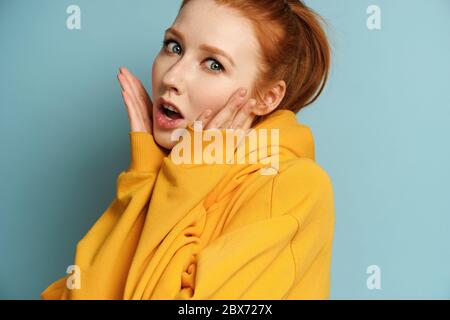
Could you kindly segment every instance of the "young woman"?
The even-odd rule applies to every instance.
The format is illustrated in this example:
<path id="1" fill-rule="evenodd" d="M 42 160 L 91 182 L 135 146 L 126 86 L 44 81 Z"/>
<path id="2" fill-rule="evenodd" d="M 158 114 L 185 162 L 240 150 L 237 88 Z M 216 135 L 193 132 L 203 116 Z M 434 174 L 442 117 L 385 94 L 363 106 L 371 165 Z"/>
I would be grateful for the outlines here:
<path id="1" fill-rule="evenodd" d="M 297 121 L 296 113 L 316 100 L 326 83 L 330 62 L 330 50 L 326 36 L 319 22 L 320 17 L 298 0 L 185 0 L 173 25 L 166 31 L 163 47 L 154 61 L 152 75 L 153 102 L 139 80 L 125 68 L 121 68 L 119 78 L 130 123 L 131 162 L 129 168 L 118 176 L 116 197 L 100 218 L 77 245 L 72 273 L 53 283 L 41 295 L 41 299 L 328 299 L 334 222 L 334 209 L 332 185 L 328 175 L 314 160 L 314 144 L 311 130 Z M 214 143 L 213 154 L 221 157 L 230 151 L 228 143 L 216 143 L 224 134 L 245 130 L 244 142 L 251 137 L 271 137 L 256 144 L 240 144 L 244 149 L 231 145 L 231 156 L 226 162 L 194 161 L 181 163 L 177 160 L 182 152 L 184 159 L 200 148 L 200 156 Z M 185 128 L 181 141 L 174 138 L 174 134 Z M 261 152 L 265 161 L 249 161 Z M 215 139 L 204 137 L 214 132 Z M 187 147 L 179 154 L 181 144 Z M 239 149 L 242 162 L 237 162 Z"/>

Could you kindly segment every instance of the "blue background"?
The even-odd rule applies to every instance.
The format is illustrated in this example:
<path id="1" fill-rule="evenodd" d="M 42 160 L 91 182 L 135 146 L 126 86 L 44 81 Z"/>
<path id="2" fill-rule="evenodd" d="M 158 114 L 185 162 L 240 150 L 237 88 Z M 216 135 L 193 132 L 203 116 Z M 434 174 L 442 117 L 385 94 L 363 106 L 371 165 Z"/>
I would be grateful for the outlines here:
<path id="1" fill-rule="evenodd" d="M 328 85 L 317 102 L 298 114 L 299 120 L 312 128 L 316 143 L 317 161 L 330 175 L 335 191 L 336 223 L 333 253 L 331 299 L 450 299 L 450 221 L 449 182 L 450 94 L 450 1 L 388 0 L 305 1 L 329 22 L 328 32 L 333 49 L 333 64 Z M 139 77 L 151 93 L 151 64 L 159 50 L 164 31 L 175 19 L 181 1 L 110 1 L 51 1 L 0 1 L 0 143 L 2 147 L 0 162 L 0 299 L 38 299 L 41 292 L 52 282 L 65 275 L 65 270 L 72 262 L 75 246 L 114 198 L 116 178 L 129 162 L 128 120 L 116 77 L 119 66 L 124 65 Z M 369 31 L 366 26 L 367 8 L 371 3 L 381 7 L 382 30 Z M 81 7 L 81 30 L 68 30 L 66 9 L 71 3 Z M 377 264 L 381 270 L 381 290 L 368 290 L 366 268 Z"/>

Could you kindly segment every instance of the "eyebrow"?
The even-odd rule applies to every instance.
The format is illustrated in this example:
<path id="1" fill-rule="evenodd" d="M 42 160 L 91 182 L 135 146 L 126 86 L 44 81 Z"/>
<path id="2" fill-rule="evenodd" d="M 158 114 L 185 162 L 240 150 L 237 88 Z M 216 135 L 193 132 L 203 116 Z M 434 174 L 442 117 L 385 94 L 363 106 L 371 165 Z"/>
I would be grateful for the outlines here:
<path id="1" fill-rule="evenodd" d="M 233 59 L 223 50 L 219 48 L 204 44 L 203 43 L 200 47 L 201 50 L 220 55 L 228 59 L 232 66 L 235 66 L 235 63 Z M 169 33 L 173 33 L 176 36 L 180 38 L 184 42 L 185 42 L 185 38 L 183 34 L 177 30 L 171 27 L 165 31 L 165 34 Z"/>

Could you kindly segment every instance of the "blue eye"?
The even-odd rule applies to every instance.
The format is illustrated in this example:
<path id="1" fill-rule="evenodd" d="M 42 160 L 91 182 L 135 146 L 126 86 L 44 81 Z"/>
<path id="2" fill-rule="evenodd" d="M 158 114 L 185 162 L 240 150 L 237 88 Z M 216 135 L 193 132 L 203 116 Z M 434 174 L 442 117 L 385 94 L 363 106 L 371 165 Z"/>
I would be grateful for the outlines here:
<path id="1" fill-rule="evenodd" d="M 219 69 L 211 69 L 214 71 L 224 71 L 224 69 L 222 65 L 214 59 L 212 58 L 208 58 L 207 60 L 213 61 L 216 66 L 217 64 L 218 68 Z"/>
<path id="2" fill-rule="evenodd" d="M 218 69 L 209 69 L 212 70 L 214 72 L 221 72 L 225 71 L 225 69 L 221 63 L 215 59 L 211 57 L 209 57 L 205 60 L 210 60 L 214 62 L 214 65 L 216 65 Z M 166 49 L 170 47 L 168 46 L 172 43 L 176 43 L 177 45 L 171 48 L 179 47 L 180 48 L 179 51 L 181 51 L 181 47 L 179 45 L 176 41 L 171 39 L 168 39 L 163 41 L 163 48 Z M 169 49 L 169 52 L 179 54 L 179 52 L 173 52 L 173 51 Z"/>
<path id="3" fill-rule="evenodd" d="M 169 40 L 164 40 L 163 42 L 163 46 L 164 48 L 168 48 L 169 44 L 173 42 L 173 43 L 177 43 L 175 41 L 168 39 Z M 179 48 L 179 45 L 178 46 Z"/>

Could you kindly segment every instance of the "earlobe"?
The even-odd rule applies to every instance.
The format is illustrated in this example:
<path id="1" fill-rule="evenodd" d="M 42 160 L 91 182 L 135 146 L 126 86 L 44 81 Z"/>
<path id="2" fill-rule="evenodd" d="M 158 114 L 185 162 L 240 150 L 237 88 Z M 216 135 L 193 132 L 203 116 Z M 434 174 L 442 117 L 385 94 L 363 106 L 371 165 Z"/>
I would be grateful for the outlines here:
<path id="1" fill-rule="evenodd" d="M 274 109 L 277 107 L 272 103 L 267 103 L 267 101 L 263 101 L 263 102 L 256 103 L 258 104 L 253 108 L 253 113 L 256 115 L 261 116 L 265 115 L 269 113 Z"/>

